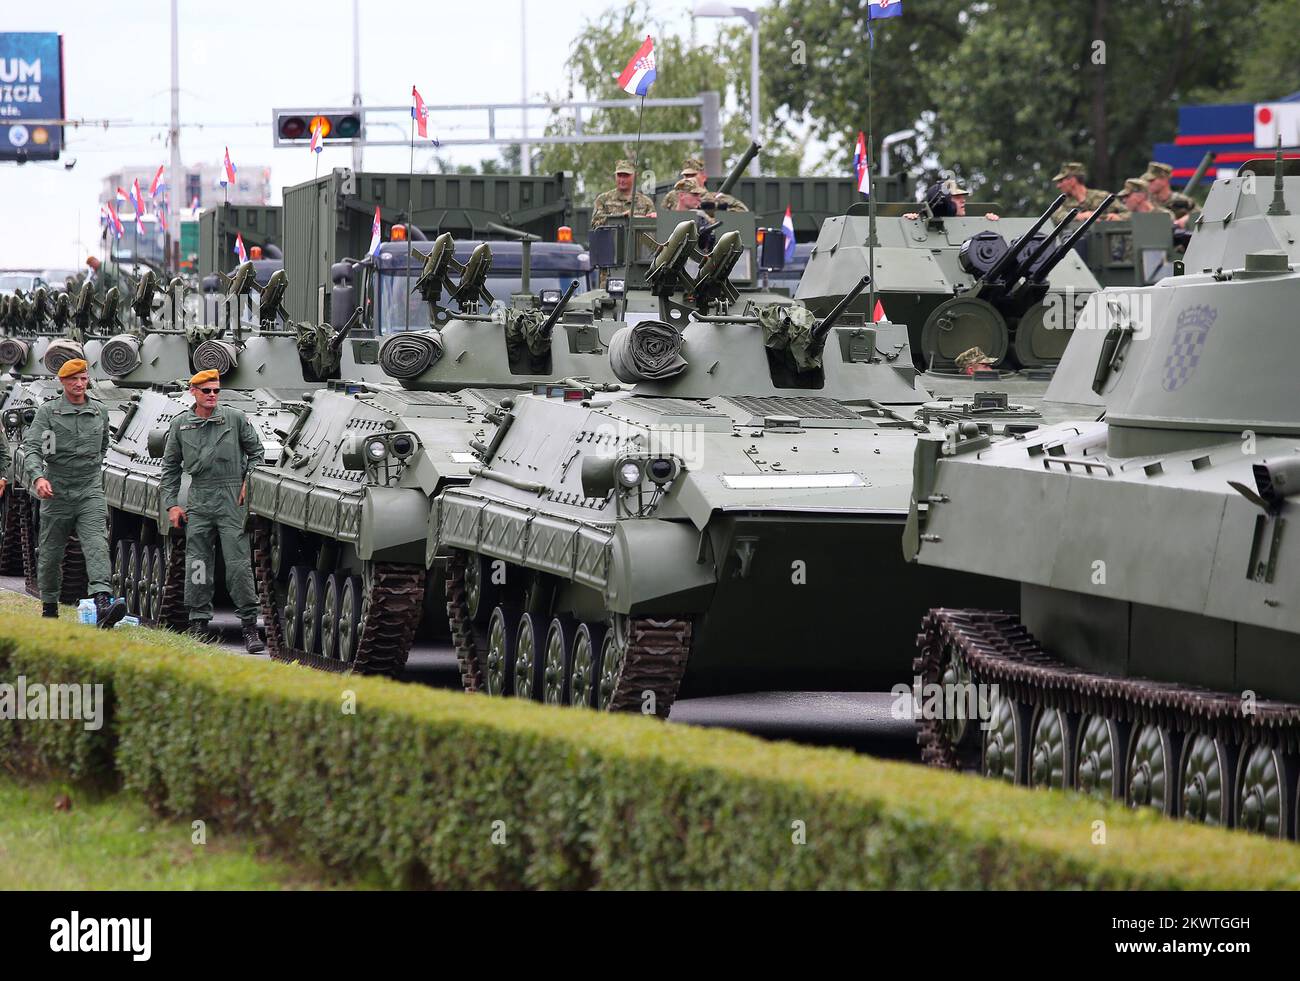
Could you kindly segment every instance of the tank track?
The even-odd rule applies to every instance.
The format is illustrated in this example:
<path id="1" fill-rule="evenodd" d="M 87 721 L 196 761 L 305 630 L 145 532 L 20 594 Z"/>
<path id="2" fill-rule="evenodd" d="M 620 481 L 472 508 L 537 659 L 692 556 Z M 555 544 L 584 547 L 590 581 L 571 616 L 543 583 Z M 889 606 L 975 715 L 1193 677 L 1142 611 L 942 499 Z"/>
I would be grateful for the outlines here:
<path id="1" fill-rule="evenodd" d="M 254 572 L 265 625 L 267 650 L 273 660 L 300 664 L 323 671 L 396 676 L 404 668 L 422 611 L 426 572 L 423 568 L 396 563 L 373 562 L 372 583 L 365 620 L 355 659 L 350 665 L 319 655 L 285 649 L 279 608 L 275 601 L 271 567 L 270 530 L 268 521 L 258 518 L 254 530 Z"/>
<path id="2" fill-rule="evenodd" d="M 166 560 L 158 626 L 180 632 L 187 630 L 189 615 L 184 601 L 186 558 L 186 543 L 183 535 L 167 536 L 164 540 Z"/>
<path id="3" fill-rule="evenodd" d="M 4 524 L 0 532 L 0 575 L 16 576 L 24 573 L 22 522 L 25 516 L 25 505 L 26 495 L 17 495 L 11 487 L 6 494 L 7 503 L 4 510 Z"/>
<path id="4" fill-rule="evenodd" d="M 645 691 L 654 691 L 656 716 L 666 719 L 677 696 L 690 652 L 693 625 L 689 619 L 663 619 L 644 617 L 633 617 L 628 620 L 628 643 L 623 667 L 609 707 L 611 711 L 640 711 Z"/>
<path id="5" fill-rule="evenodd" d="M 37 547 L 38 537 L 34 510 L 38 506 L 31 497 L 24 495 L 22 499 L 21 530 L 23 568 L 26 593 L 39 599 L 40 594 L 37 582 Z"/>
<path id="6" fill-rule="evenodd" d="M 1175 732 L 1206 735 L 1232 742 L 1269 746 L 1290 753 L 1300 748 L 1300 704 L 1258 700 L 1247 713 L 1240 693 L 1225 693 L 1173 683 L 1098 674 L 1062 662 L 1043 651 L 1031 633 L 1012 614 L 973 610 L 934 609 L 925 618 L 917 642 L 921 653 L 913 662 L 924 683 L 937 682 L 944 649 L 951 644 L 971 671 L 973 681 L 998 685 L 1000 692 L 1028 705 L 1103 716 L 1116 721 L 1158 725 Z M 923 721 L 917 736 L 926 763 L 953 768 L 964 748 L 951 746 L 934 723 Z"/>
<path id="7" fill-rule="evenodd" d="M 486 680 L 482 662 L 478 655 L 484 640 L 475 630 L 470 617 L 465 585 L 466 553 L 455 549 L 448 563 L 448 577 L 446 581 L 446 605 L 452 640 L 461 676 L 463 688 L 466 692 L 486 691 Z"/>

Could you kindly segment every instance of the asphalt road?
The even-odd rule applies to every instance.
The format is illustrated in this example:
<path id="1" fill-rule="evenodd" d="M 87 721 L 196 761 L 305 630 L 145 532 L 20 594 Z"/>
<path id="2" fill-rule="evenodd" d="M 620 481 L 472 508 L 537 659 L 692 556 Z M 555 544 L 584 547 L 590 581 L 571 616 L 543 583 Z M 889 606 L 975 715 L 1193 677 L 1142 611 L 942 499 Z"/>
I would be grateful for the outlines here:
<path id="1" fill-rule="evenodd" d="M 671 711 L 671 723 L 731 728 L 765 738 L 789 740 L 807 744 L 837 746 L 888 758 L 919 760 L 914 723 L 891 718 L 891 696 L 887 693 L 861 692 L 764 692 L 733 695 L 679 699 Z M 459 689 L 460 681 L 454 653 L 447 644 L 416 644 L 411 653 L 402 680 L 438 688 Z M 236 656 L 249 657 L 244 653 L 238 619 L 232 611 L 218 611 L 211 625 L 222 633 L 222 646 Z M 24 593 L 24 580 L 14 577 L 0 577 L 0 589 Z"/>

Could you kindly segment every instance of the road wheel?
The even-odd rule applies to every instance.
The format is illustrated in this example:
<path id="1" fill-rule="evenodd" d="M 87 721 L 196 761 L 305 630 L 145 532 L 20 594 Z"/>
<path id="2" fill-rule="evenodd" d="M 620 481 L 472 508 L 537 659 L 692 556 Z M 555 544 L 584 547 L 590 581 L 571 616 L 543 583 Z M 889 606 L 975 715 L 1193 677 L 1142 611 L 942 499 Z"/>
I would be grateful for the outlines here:
<path id="1" fill-rule="evenodd" d="M 140 584 L 143 549 L 138 541 L 132 540 L 129 547 L 127 565 L 124 571 L 125 579 L 124 584 L 128 610 L 128 614 L 139 617 L 140 613 Z"/>
<path id="2" fill-rule="evenodd" d="M 504 584 L 498 581 L 507 567 L 503 562 L 478 553 L 468 553 L 466 557 L 464 589 L 466 606 L 471 623 L 481 625 L 487 623 L 495 607 L 501 603 Z"/>
<path id="3" fill-rule="evenodd" d="M 984 734 L 982 761 L 982 771 L 985 776 L 1022 786 L 1028 783 L 1029 707 L 999 692 L 992 700 L 989 727 Z"/>
<path id="4" fill-rule="evenodd" d="M 489 619 L 486 664 L 486 678 L 488 695 L 499 696 L 509 694 L 515 667 L 515 650 L 520 614 L 517 610 L 498 605 L 494 607 Z"/>
<path id="5" fill-rule="evenodd" d="M 577 622 L 570 616 L 562 614 L 553 619 L 548 627 L 544 648 L 544 662 L 542 670 L 542 699 L 546 704 L 563 705 L 568 703 L 570 692 L 569 687 Z"/>
<path id="6" fill-rule="evenodd" d="M 584 622 L 579 625 L 574 637 L 568 688 L 571 706 L 590 708 L 595 707 L 595 696 L 600 675 L 600 658 L 606 629 L 604 625 Z"/>
<path id="7" fill-rule="evenodd" d="M 306 589 L 302 610 L 302 648 L 306 654 L 321 654 L 319 647 L 321 636 L 321 619 L 325 574 L 312 569 L 307 576 Z"/>
<path id="8" fill-rule="evenodd" d="M 1090 715 L 1083 719 L 1080 726 L 1079 745 L 1075 757 L 1075 780 L 1073 786 L 1082 794 L 1104 800 L 1122 797 L 1125 789 L 1123 748 L 1126 742 L 1124 727 L 1114 721 L 1099 715 Z"/>
<path id="9" fill-rule="evenodd" d="M 1055 789 L 1065 789 L 1070 786 L 1073 775 L 1073 749 L 1077 730 L 1075 720 L 1060 709 L 1040 707 L 1035 714 L 1031 736 L 1029 781 L 1031 786 Z"/>
<path id="10" fill-rule="evenodd" d="M 1277 838 L 1286 838 L 1291 832 L 1294 823 L 1292 789 L 1296 786 L 1293 762 L 1278 749 L 1268 746 L 1248 745 L 1242 747 L 1236 782 L 1236 806 L 1237 824 L 1239 828 Z"/>
<path id="11" fill-rule="evenodd" d="M 287 585 L 287 594 L 282 618 L 286 653 L 291 653 L 302 649 L 302 637 L 303 609 L 307 593 L 307 582 L 312 570 L 305 566 L 294 566 L 290 572 Z"/>
<path id="12" fill-rule="evenodd" d="M 325 576 L 324 595 L 322 607 L 320 632 L 321 642 L 321 653 L 325 658 L 335 659 L 338 655 L 338 643 L 341 602 L 344 577 L 337 574 Z"/>
<path id="13" fill-rule="evenodd" d="M 344 581 L 341 594 L 337 636 L 337 655 L 340 661 L 350 665 L 354 660 L 361 631 L 361 622 L 363 583 L 359 576 L 348 576 Z"/>
<path id="14" fill-rule="evenodd" d="M 1172 817 L 1176 812 L 1179 738 L 1162 727 L 1148 723 L 1136 727 L 1130 741 L 1126 764 L 1127 777 L 1125 800 L 1129 807 L 1152 807 L 1162 814 Z"/>
<path id="15" fill-rule="evenodd" d="M 599 682 L 596 694 L 596 707 L 603 711 L 609 711 L 618 687 L 626 660 L 626 640 L 616 625 L 606 631 L 603 639 L 600 658 Z"/>
<path id="16" fill-rule="evenodd" d="M 143 574 L 144 585 L 142 589 L 142 622 L 150 626 L 157 625 L 160 614 L 163 573 L 163 559 L 161 549 L 155 545 L 146 548 Z"/>
<path id="17" fill-rule="evenodd" d="M 514 695 L 527 700 L 539 700 L 542 692 L 543 652 L 543 637 L 539 635 L 539 621 L 534 613 L 525 613 L 520 620 L 516 641 L 514 677 Z"/>
<path id="18" fill-rule="evenodd" d="M 131 543 L 130 539 L 119 539 L 114 552 L 110 578 L 111 588 L 114 598 L 126 598 L 127 592 L 127 569 Z"/>
<path id="19" fill-rule="evenodd" d="M 1179 814 L 1188 821 L 1223 827 L 1231 827 L 1236 754 L 1221 740 L 1205 734 L 1198 734 L 1189 741 L 1184 750 L 1179 789 Z"/>

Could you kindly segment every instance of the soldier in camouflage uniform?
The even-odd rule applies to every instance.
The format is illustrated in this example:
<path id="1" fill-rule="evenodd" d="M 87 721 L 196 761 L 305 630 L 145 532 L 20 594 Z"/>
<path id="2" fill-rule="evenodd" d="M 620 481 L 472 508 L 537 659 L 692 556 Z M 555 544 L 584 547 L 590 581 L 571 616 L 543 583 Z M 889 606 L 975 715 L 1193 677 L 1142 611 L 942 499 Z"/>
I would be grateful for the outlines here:
<path id="1" fill-rule="evenodd" d="M 1185 193 L 1172 190 L 1169 182 L 1172 175 L 1172 167 L 1163 163 L 1151 161 L 1142 177 L 1147 182 L 1149 189 L 1149 198 L 1153 204 L 1169 210 L 1174 216 L 1176 225 L 1181 228 L 1186 228 L 1189 223 L 1194 223 L 1201 210 L 1195 200 Z"/>
<path id="2" fill-rule="evenodd" d="M 1066 162 L 1053 180 L 1060 192 L 1066 194 L 1067 201 L 1051 215 L 1053 223 L 1058 224 L 1065 219 L 1070 210 L 1076 207 L 1080 209 L 1075 220 L 1084 220 L 1098 208 L 1109 194 L 1099 189 L 1091 189 L 1086 186 L 1087 173 L 1084 164 L 1077 162 Z M 1123 210 L 1113 201 L 1109 211 L 1118 214 Z"/>
<path id="3" fill-rule="evenodd" d="M 684 177 L 679 180 L 665 197 L 665 206 L 672 199 L 670 210 L 679 211 L 697 210 L 701 208 L 703 199 L 706 189 L 693 178 Z"/>
<path id="4" fill-rule="evenodd" d="M 1103 217 L 1106 221 L 1127 221 L 1132 213 L 1160 213 L 1169 214 L 1172 219 L 1174 214 L 1168 209 L 1151 201 L 1149 186 L 1144 178 L 1131 178 L 1126 180 L 1123 188 L 1117 196 L 1124 206 L 1124 213 L 1108 214 Z"/>
<path id="5" fill-rule="evenodd" d="M 653 199 L 640 192 L 634 192 L 633 185 L 635 171 L 630 161 L 623 159 L 618 161 L 615 168 L 616 188 L 602 193 L 594 201 L 590 228 L 599 228 L 612 218 L 626 217 L 631 209 L 634 217 L 653 217 L 656 213 Z"/>
<path id="6" fill-rule="evenodd" d="M 250 654 L 265 650 L 257 629 L 258 600 L 254 584 L 243 510 L 248 473 L 263 462 L 263 446 L 253 426 L 239 409 L 217 406 L 221 378 L 215 369 L 196 373 L 189 382 L 195 405 L 172 419 L 165 444 L 161 478 L 163 503 L 173 527 L 186 529 L 186 563 L 190 571 L 185 580 L 185 603 L 189 610 L 189 634 L 203 640 L 212 639 L 207 626 L 211 618 L 216 564 L 215 544 L 219 537 L 226 568 L 226 584 L 241 620 L 245 645 Z M 186 507 L 179 504 L 182 470 L 192 478 Z"/>
<path id="7" fill-rule="evenodd" d="M 77 534 L 100 627 L 111 627 L 126 614 L 126 603 L 120 599 L 114 601 L 109 592 L 110 565 L 108 552 L 107 511 L 101 469 L 110 437 L 109 412 L 101 401 L 86 394 L 89 381 L 87 361 L 74 358 L 64 363 L 57 372 L 64 394 L 40 405 L 23 441 L 25 480 L 40 503 L 40 527 L 37 576 L 44 617 L 57 618 L 63 560 L 70 535 Z"/>
<path id="8" fill-rule="evenodd" d="M 702 208 L 738 211 L 749 211 L 748 207 L 741 201 L 731 195 L 704 189 L 700 197 Z M 687 158 L 683 163 L 680 173 L 680 179 L 692 179 L 702 188 L 706 188 L 707 178 L 702 159 L 696 158 Z M 684 210 L 677 207 L 676 199 L 679 192 L 677 186 L 665 196 L 663 204 L 665 210 Z"/>

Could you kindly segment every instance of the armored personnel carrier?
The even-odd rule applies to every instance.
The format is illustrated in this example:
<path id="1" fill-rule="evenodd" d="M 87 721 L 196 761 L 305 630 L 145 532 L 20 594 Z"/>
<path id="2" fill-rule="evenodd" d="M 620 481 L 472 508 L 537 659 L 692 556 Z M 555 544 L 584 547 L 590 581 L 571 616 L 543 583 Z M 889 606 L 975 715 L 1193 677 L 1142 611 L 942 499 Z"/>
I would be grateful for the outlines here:
<path id="1" fill-rule="evenodd" d="M 614 379 L 607 353 L 616 325 L 564 320 L 566 306 L 582 283 L 574 278 L 563 295 L 546 301 L 519 292 L 506 307 L 488 310 L 495 298 L 487 286 L 492 263 L 491 246 L 483 242 L 461 263 L 447 232 L 423 249 L 420 274 L 409 287 L 427 303 L 429 328 L 373 336 L 359 359 L 378 366 L 387 385 L 340 382 L 313 393 L 285 437 L 282 459 L 258 469 L 250 482 L 250 511 L 255 517 L 255 555 L 271 656 L 337 670 L 395 674 L 404 664 L 417 629 L 446 632 L 442 577 L 426 577 L 425 550 L 430 500 L 450 482 L 464 482 L 475 460 L 469 445 L 483 436 L 503 394 L 567 379 L 593 390 L 608 388 Z M 406 262 L 391 268 L 383 261 L 354 264 L 345 277 L 363 298 L 390 294 L 392 277 L 405 290 Z"/>
<path id="2" fill-rule="evenodd" d="M 925 684 L 996 686 L 986 719 L 960 713 L 922 722 L 920 737 L 928 762 L 1035 787 L 1069 788 L 1194 821 L 1285 837 L 1297 836 L 1297 752 L 1300 748 L 1300 680 L 1294 668 L 1300 646 L 1300 546 L 1284 532 L 1300 502 L 1300 408 L 1294 377 L 1294 312 L 1299 302 L 1300 175 L 1279 160 L 1253 161 L 1212 188 L 1181 274 L 1122 297 L 1098 296 L 1096 329 L 1078 330 L 1062 369 L 1102 400 L 1105 413 L 1003 441 L 960 429 L 948 443 L 922 436 L 904 551 L 926 568 L 980 573 L 1019 588 L 1020 615 L 951 602 L 942 592 L 922 625 L 915 671 Z"/>
<path id="3" fill-rule="evenodd" d="M 930 428 L 912 417 L 930 399 L 908 358 L 906 325 L 868 325 L 849 311 L 868 282 L 864 276 L 823 319 L 788 297 L 741 304 L 728 275 L 739 254 L 734 236 L 701 253 L 689 220 L 668 235 L 644 270 L 660 316 L 645 313 L 609 344 L 616 374 L 634 387 L 623 399 L 596 398 L 563 384 L 501 402 L 492 439 L 477 441 L 471 482 L 444 490 L 430 519 L 428 557 L 451 551 L 446 603 L 465 688 L 561 703 L 667 715 L 680 690 L 697 694 L 767 689 L 870 688 L 904 677 L 913 628 L 904 611 L 924 608 L 939 585 L 965 593 L 963 582 L 910 575 L 896 552 L 911 483 L 910 457 L 918 432 Z"/>
<path id="4" fill-rule="evenodd" d="M 171 533 L 161 499 L 161 461 L 170 420 L 192 404 L 186 381 L 195 370 L 219 370 L 222 380 L 222 404 L 241 410 L 259 432 L 268 462 L 279 460 L 282 440 L 306 408 L 306 399 L 345 370 L 357 378 L 366 375 L 353 361 L 347 337 L 359 316 L 341 332 L 325 326 L 284 321 L 282 301 L 287 283 L 283 271 L 275 273 L 257 296 L 252 295 L 255 271 L 251 263 L 241 266 L 230 281 L 217 324 L 160 327 L 141 335 L 123 335 L 87 345 L 92 367 L 108 373 L 120 385 L 135 387 L 105 460 L 104 478 L 110 521 L 113 591 L 127 600 L 129 612 L 147 623 L 183 629 L 189 616 L 183 605 L 185 537 Z M 182 503 L 188 492 L 188 478 L 182 479 Z"/>
<path id="5" fill-rule="evenodd" d="M 1082 305 L 1100 285 L 1073 248 L 1103 209 L 1084 222 L 1073 223 L 1074 210 L 1062 224 L 1044 232 L 1051 215 L 1065 201 L 1062 195 L 1038 218 L 933 217 L 923 204 L 881 204 L 886 214 L 872 218 L 856 204 L 849 214 L 825 221 L 795 295 L 817 314 L 824 314 L 841 298 L 847 285 L 870 271 L 875 280 L 874 296 L 890 319 L 908 324 L 912 354 L 918 367 L 951 371 L 959 354 L 977 347 L 998 366 L 1039 367 L 1056 365 L 1062 357 Z M 973 203 L 967 209 L 979 215 L 996 206 Z M 919 210 L 917 219 L 902 215 Z M 858 307 L 866 313 L 866 297 Z"/>

